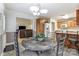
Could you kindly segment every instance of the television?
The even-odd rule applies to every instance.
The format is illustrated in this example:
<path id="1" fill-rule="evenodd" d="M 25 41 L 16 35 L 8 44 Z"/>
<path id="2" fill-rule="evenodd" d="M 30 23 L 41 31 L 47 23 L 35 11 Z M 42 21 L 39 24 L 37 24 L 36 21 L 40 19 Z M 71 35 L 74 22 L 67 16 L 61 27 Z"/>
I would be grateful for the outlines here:
<path id="1" fill-rule="evenodd" d="M 19 26 L 19 30 L 26 29 L 26 26 Z"/>

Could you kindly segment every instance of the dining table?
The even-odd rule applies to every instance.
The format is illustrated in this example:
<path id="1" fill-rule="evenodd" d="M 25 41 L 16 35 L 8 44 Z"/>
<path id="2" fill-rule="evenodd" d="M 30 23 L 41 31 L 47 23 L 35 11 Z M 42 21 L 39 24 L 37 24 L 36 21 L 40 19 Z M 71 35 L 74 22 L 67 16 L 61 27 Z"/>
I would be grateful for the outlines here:
<path id="1" fill-rule="evenodd" d="M 23 47 L 30 50 L 34 52 L 36 52 L 36 53 L 39 57 L 40 53 L 42 53 L 44 51 L 46 51 L 52 49 L 52 42 L 49 40 L 41 41 L 31 40 L 27 40 L 29 41 L 24 40 L 22 43 Z"/>

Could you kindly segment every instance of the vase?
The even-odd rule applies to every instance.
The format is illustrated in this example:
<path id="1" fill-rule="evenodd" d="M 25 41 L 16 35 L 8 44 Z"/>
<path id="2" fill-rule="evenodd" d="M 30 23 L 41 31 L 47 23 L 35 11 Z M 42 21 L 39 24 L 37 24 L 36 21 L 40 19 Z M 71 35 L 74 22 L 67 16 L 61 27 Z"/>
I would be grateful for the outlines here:
<path id="1" fill-rule="evenodd" d="M 38 41 L 43 41 L 43 38 L 38 38 Z"/>

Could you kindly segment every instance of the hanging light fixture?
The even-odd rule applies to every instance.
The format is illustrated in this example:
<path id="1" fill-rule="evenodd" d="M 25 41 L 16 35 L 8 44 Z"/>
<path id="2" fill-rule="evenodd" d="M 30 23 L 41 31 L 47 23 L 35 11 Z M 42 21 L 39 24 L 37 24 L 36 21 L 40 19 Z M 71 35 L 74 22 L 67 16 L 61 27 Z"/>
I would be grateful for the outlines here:
<path id="1" fill-rule="evenodd" d="M 42 9 L 41 8 L 40 13 L 46 14 L 48 11 L 47 9 Z"/>
<path id="2" fill-rule="evenodd" d="M 36 6 L 31 6 L 30 9 L 32 12 L 38 12 L 39 10 L 40 9 Z"/>
<path id="3" fill-rule="evenodd" d="M 41 9 L 37 6 L 31 6 L 30 9 L 32 11 L 33 15 L 39 16 L 39 15 L 43 14 L 47 14 L 48 12 L 48 10 L 46 9 Z"/>
<path id="4" fill-rule="evenodd" d="M 38 15 L 39 17 L 40 13 L 36 12 L 33 12 L 33 15 Z"/>

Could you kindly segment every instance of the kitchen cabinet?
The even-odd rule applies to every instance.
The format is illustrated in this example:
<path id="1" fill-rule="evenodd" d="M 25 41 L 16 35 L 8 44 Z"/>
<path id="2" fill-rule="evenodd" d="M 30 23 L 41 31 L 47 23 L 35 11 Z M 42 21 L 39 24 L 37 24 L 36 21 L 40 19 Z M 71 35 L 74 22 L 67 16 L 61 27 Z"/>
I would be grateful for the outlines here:
<path id="1" fill-rule="evenodd" d="M 34 36 L 33 35 L 33 30 L 31 29 L 27 29 L 23 30 L 19 30 L 20 35 L 19 33 L 20 37 L 21 38 L 26 38 Z"/>
<path id="2" fill-rule="evenodd" d="M 49 23 L 50 22 L 50 18 L 41 16 L 40 17 L 36 19 L 36 33 L 44 33 L 45 31 L 45 23 Z"/>
<path id="3" fill-rule="evenodd" d="M 76 11 L 76 18 L 77 26 L 79 26 L 79 9 L 77 10 Z"/>
<path id="4" fill-rule="evenodd" d="M 61 21 L 57 21 L 57 28 L 60 29 L 62 24 L 62 22 Z"/>
<path id="5" fill-rule="evenodd" d="M 43 18 L 38 18 L 36 21 L 36 32 L 39 33 L 41 32 L 44 33 L 44 29 L 45 19 Z"/>
<path id="6" fill-rule="evenodd" d="M 65 21 L 61 20 L 57 20 L 57 28 L 60 29 L 62 28 L 62 24 L 63 25 L 67 25 L 66 28 L 72 28 L 72 29 L 76 27 L 77 27 L 77 25 L 76 18 L 73 18 L 69 19 Z M 65 27 L 66 26 L 64 26 L 64 27 Z"/>
<path id="7" fill-rule="evenodd" d="M 68 21 L 68 25 L 67 23 L 68 27 L 69 28 L 74 28 L 78 25 L 76 25 L 76 20 L 72 20 Z"/>

